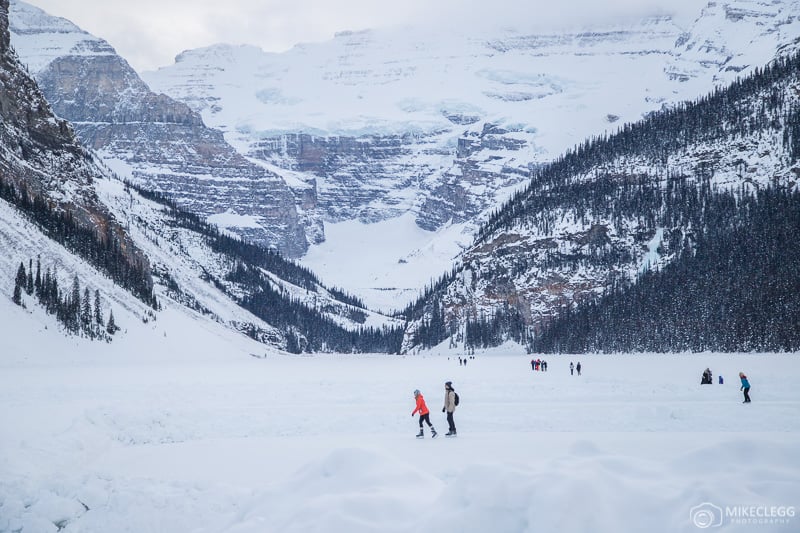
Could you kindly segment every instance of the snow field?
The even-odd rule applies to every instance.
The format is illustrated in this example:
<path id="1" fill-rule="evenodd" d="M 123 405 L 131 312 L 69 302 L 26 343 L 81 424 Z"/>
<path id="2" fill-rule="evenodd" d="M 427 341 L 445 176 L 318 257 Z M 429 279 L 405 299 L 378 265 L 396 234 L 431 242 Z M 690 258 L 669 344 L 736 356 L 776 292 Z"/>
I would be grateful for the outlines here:
<path id="1" fill-rule="evenodd" d="M 0 368 L 0 531 L 147 531 L 240 532 L 436 531 L 445 528 L 463 531 L 696 531 L 689 511 L 699 504 L 799 506 L 800 460 L 797 455 L 800 397 L 795 384 L 800 363 L 795 355 L 757 355 L 581 356 L 584 376 L 569 376 L 569 356 L 551 356 L 549 372 L 532 372 L 527 355 L 479 355 L 462 368 L 454 356 L 332 356 L 290 357 L 268 354 L 265 359 L 224 353 L 209 342 L 209 353 L 190 343 L 196 358 L 170 351 L 139 356 L 123 353 L 60 360 L 56 353 L 41 355 L 51 363 L 3 357 Z M 410 418 L 415 387 L 424 394 L 440 438 L 416 440 L 417 418 Z M 459 432 L 457 439 L 444 439 L 443 382 L 451 379 L 462 400 L 455 417 Z M 725 523 L 724 531 L 797 531 L 799 518 L 790 518 L 779 524 Z M 753 404 L 742 406 L 737 371 L 744 370 L 751 380 Z M 725 385 L 700 386 L 700 373 L 707 366 L 725 377 Z"/>

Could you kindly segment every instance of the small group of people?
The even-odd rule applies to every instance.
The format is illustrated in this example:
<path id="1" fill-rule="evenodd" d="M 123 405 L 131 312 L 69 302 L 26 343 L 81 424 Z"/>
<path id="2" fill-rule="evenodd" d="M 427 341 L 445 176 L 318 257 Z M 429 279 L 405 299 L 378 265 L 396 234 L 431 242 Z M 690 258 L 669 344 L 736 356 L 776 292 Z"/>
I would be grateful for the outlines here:
<path id="1" fill-rule="evenodd" d="M 744 395 L 744 399 L 743 403 L 750 403 L 751 401 L 749 394 L 750 386 L 749 380 L 743 372 L 739 372 L 739 376 L 741 383 L 740 391 L 743 391 Z M 713 384 L 713 375 L 711 370 L 707 367 L 703 372 L 701 378 L 701 384 Z M 724 384 L 723 376 L 719 374 L 718 379 L 718 384 Z"/>
<path id="2" fill-rule="evenodd" d="M 437 433 L 430 420 L 430 412 L 425 402 L 424 397 L 420 391 L 417 389 L 413 392 L 416 403 L 415 409 L 411 413 L 412 417 L 419 412 L 419 433 L 415 436 L 418 438 L 424 438 L 424 432 L 423 423 L 426 423 L 431 432 L 432 439 L 436 437 Z M 448 432 L 444 435 L 447 437 L 455 437 L 457 433 L 453 417 L 456 406 L 456 394 L 451 381 L 446 381 L 445 386 L 444 404 L 441 412 L 446 413 L 448 425 Z"/>
<path id="3" fill-rule="evenodd" d="M 703 373 L 701 377 L 701 384 L 713 384 L 713 375 L 710 369 L 706 368 Z M 722 375 L 718 375 L 718 384 L 724 384 L 724 380 Z"/>
<path id="4" fill-rule="evenodd" d="M 575 370 L 577 370 L 577 373 L 579 377 L 581 374 L 581 363 L 579 362 L 578 361 L 577 365 L 573 365 L 573 362 L 570 362 L 570 367 L 569 365 L 571 375 L 574 375 Z"/>
<path id="5" fill-rule="evenodd" d="M 462 365 L 465 366 L 467 365 L 467 357 L 464 357 L 463 360 L 460 356 L 458 359 L 459 361 L 459 365 L 462 366 Z"/>
<path id="6" fill-rule="evenodd" d="M 531 366 L 533 371 L 547 371 L 547 362 L 544 360 L 540 359 L 536 358 L 538 359 L 531 359 Z"/>

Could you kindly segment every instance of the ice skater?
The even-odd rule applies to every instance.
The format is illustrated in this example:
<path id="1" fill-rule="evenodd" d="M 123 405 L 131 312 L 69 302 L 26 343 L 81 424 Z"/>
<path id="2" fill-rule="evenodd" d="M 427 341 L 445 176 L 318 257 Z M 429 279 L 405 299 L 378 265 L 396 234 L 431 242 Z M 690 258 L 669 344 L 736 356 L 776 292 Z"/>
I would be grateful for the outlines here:
<path id="1" fill-rule="evenodd" d="M 430 421 L 429 414 L 429 409 L 428 409 L 423 396 L 418 389 L 413 392 L 416 402 L 416 406 L 411 415 L 412 417 L 419 411 L 419 433 L 415 436 L 418 438 L 424 438 L 423 422 L 427 423 L 427 424 L 430 429 L 432 434 L 432 438 L 436 438 L 437 433 Z"/>
<path id="2" fill-rule="evenodd" d="M 739 375 L 741 382 L 741 386 L 740 390 L 742 390 L 744 394 L 744 399 L 743 403 L 750 403 L 751 401 L 749 394 L 749 391 L 751 387 L 747 377 L 743 372 L 740 372 Z"/>
<path id="3" fill-rule="evenodd" d="M 581 374 L 581 364 L 579 361 L 576 366 L 576 368 L 578 376 L 582 375 Z"/>
<path id="4" fill-rule="evenodd" d="M 447 437 L 453 437 L 457 434 L 453 416 L 456 407 L 455 392 L 452 386 L 452 382 L 449 381 L 445 383 L 445 390 L 444 405 L 442 411 L 447 413 L 447 419 L 449 428 L 447 433 L 444 435 Z"/>
<path id="5" fill-rule="evenodd" d="M 571 375 L 574 375 L 574 367 L 573 362 L 570 362 L 570 367 L 569 365 Z"/>

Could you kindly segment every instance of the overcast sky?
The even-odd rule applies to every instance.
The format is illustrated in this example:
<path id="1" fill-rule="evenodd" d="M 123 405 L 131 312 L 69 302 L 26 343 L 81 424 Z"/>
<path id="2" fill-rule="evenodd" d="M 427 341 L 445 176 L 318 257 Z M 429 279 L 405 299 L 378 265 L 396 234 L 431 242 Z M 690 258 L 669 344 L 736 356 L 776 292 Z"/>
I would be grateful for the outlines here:
<path id="1" fill-rule="evenodd" d="M 140 72 L 171 64 L 175 56 L 182 51 L 222 42 L 234 44 L 254 44 L 268 51 L 281 52 L 300 42 L 315 42 L 331 38 L 335 32 L 409 24 L 440 25 L 443 31 L 457 23 L 493 22 L 500 24 L 523 20 L 536 21 L 541 25 L 557 24 L 564 20 L 610 18 L 657 12 L 675 14 L 687 20 L 698 14 L 706 0 L 374 0 L 26 0 L 51 14 L 66 18 L 90 33 L 106 40 Z"/>

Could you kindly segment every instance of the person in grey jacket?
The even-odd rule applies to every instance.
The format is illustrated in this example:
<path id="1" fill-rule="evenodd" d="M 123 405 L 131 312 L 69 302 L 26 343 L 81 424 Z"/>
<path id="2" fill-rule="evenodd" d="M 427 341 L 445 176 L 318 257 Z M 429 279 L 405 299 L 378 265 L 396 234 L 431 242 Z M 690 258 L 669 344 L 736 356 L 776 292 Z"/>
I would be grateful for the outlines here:
<path id="1" fill-rule="evenodd" d="M 452 386 L 452 382 L 449 381 L 445 383 L 445 390 L 444 405 L 442 411 L 447 413 L 447 419 L 449 427 L 449 431 L 444 435 L 447 437 L 452 437 L 456 436 L 456 428 L 454 422 L 453 414 L 456 408 L 455 401 L 455 392 Z"/>

